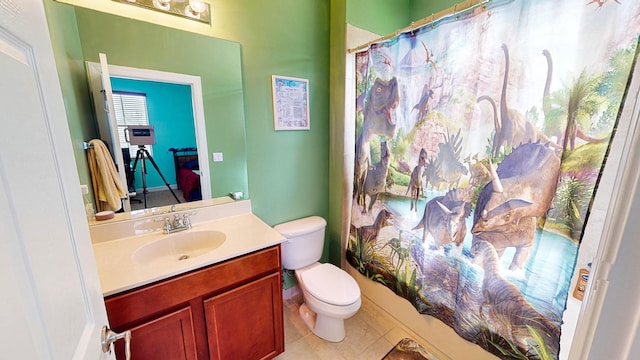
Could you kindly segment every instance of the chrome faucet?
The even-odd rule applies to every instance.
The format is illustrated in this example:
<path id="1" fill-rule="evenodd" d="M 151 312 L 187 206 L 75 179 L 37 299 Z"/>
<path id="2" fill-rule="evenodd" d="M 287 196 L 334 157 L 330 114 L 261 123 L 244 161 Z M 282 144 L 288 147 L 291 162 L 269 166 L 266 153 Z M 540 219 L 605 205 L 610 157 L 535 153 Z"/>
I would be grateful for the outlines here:
<path id="1" fill-rule="evenodd" d="M 187 213 L 183 214 L 183 216 L 181 219 L 180 214 L 175 213 L 174 218 L 172 222 L 169 217 L 164 218 L 163 233 L 168 234 L 180 231 L 191 229 L 191 221 Z"/>

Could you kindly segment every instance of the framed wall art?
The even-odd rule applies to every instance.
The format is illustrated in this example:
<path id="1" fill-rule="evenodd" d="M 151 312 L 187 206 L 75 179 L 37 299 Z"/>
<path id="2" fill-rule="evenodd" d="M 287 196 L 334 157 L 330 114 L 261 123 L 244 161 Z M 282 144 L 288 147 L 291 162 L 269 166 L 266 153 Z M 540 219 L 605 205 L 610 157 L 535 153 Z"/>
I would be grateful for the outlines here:
<path id="1" fill-rule="evenodd" d="M 276 131 L 281 130 L 309 130 L 310 126 L 309 109 L 309 83 L 307 79 L 296 78 L 276 75 L 272 75 L 273 106 L 274 114 L 274 126 Z"/>

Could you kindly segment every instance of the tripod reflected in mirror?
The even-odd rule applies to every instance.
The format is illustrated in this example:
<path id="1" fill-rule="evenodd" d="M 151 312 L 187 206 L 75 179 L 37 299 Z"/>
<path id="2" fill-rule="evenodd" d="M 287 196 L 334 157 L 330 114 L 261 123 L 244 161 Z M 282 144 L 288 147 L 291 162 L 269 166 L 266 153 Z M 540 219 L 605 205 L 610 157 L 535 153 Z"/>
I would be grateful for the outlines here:
<path id="1" fill-rule="evenodd" d="M 122 147 L 122 152 L 124 168 L 125 172 L 130 203 L 142 203 L 142 200 L 135 198 L 136 195 L 134 183 L 135 181 L 134 175 L 132 169 L 132 160 L 129 147 Z"/>
<path id="2" fill-rule="evenodd" d="M 155 144 L 155 140 L 154 127 L 147 125 L 137 125 L 125 128 L 125 140 L 132 145 L 137 145 L 138 147 L 135 159 L 133 164 L 132 171 L 135 174 L 139 160 L 141 164 L 141 174 L 143 194 L 144 207 L 147 208 L 147 195 L 148 193 L 146 177 L 147 171 L 146 160 L 148 159 L 151 163 L 164 183 L 178 203 L 181 202 L 167 181 L 153 158 L 145 146 Z"/>
<path id="3" fill-rule="evenodd" d="M 143 194 L 144 203 L 145 209 L 147 206 L 147 195 L 148 193 L 146 180 L 147 168 L 145 160 L 148 159 L 151 163 L 166 186 L 170 191 L 178 204 L 180 201 L 175 193 L 163 175 L 153 158 L 147 150 L 144 145 L 139 145 L 132 170 L 135 174 L 137 166 L 139 160 L 141 164 L 141 174 Z"/>

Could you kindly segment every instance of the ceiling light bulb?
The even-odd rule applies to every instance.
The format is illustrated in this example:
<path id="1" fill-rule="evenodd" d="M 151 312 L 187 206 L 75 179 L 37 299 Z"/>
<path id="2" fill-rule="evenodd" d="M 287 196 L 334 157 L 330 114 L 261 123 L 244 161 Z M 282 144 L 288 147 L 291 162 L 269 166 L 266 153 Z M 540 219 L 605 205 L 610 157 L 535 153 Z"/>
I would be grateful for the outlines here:
<path id="1" fill-rule="evenodd" d="M 159 9 L 166 10 L 164 11 L 169 10 L 170 6 L 170 0 L 153 0 L 152 2 L 154 7 Z"/>
<path id="2" fill-rule="evenodd" d="M 189 3 L 189 8 L 194 14 L 195 15 L 199 14 L 205 11 L 206 10 L 206 6 L 204 2 L 197 0 L 190 0 Z"/>

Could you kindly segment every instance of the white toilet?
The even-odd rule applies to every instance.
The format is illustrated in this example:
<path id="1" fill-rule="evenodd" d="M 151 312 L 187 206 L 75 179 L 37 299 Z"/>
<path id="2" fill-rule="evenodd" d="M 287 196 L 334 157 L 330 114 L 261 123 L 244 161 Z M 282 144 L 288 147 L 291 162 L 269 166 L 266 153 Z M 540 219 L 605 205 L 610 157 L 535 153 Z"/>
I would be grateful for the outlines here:
<path id="1" fill-rule="evenodd" d="M 333 342 L 341 342 L 345 336 L 344 319 L 351 317 L 358 311 L 361 305 L 361 295 L 359 287 L 355 280 L 347 273 L 334 265 L 327 263 L 323 264 L 319 263 L 323 250 L 326 222 L 322 217 L 312 216 L 277 225 L 273 228 L 288 239 L 282 244 L 282 261 L 284 269 L 295 270 L 296 277 L 303 294 L 304 302 L 300 308 L 300 315 L 312 332 L 321 338 Z"/>

